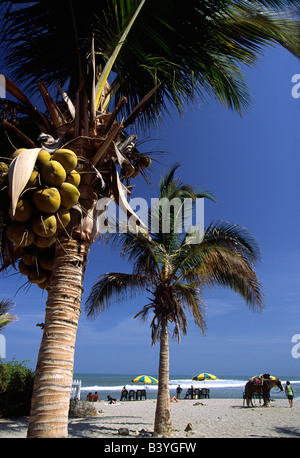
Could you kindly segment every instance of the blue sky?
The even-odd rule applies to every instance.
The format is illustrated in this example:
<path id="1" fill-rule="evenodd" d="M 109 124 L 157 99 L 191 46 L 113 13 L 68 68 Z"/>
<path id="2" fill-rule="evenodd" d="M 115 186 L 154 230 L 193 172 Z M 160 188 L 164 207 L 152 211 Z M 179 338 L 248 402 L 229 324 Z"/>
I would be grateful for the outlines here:
<path id="1" fill-rule="evenodd" d="M 300 358 L 292 358 L 292 336 L 300 333 L 300 284 L 299 280 L 300 254 L 299 232 L 300 138 L 300 100 L 292 97 L 292 76 L 300 72 L 299 60 L 280 48 L 268 49 L 255 68 L 246 71 L 252 97 L 252 109 L 242 117 L 227 110 L 211 99 L 187 109 L 181 119 L 176 115 L 162 127 L 152 130 L 149 135 L 152 140 L 144 145 L 144 149 L 169 151 L 154 168 L 151 187 L 140 178 L 135 181 L 134 197 L 156 198 L 159 176 L 169 165 L 177 161 L 182 164 L 177 174 L 186 182 L 199 185 L 215 194 L 218 203 L 205 202 L 205 224 L 220 219 L 240 224 L 248 229 L 260 243 L 263 261 L 257 264 L 257 272 L 264 289 L 266 307 L 264 313 L 252 313 L 237 294 L 223 289 L 205 289 L 203 294 L 207 307 L 207 333 L 203 337 L 190 316 L 187 336 L 183 336 L 180 345 L 172 341 L 170 347 L 170 373 L 192 375 L 204 371 L 220 375 L 252 375 L 259 372 L 268 372 L 278 376 L 285 375 L 296 376 L 300 374 Z M 83 311 L 80 317 L 75 355 L 74 372 L 113 373 L 148 373 L 154 375 L 158 372 L 158 345 L 151 347 L 149 323 L 142 323 L 132 318 L 147 302 L 146 297 L 140 297 L 113 306 L 96 320 L 87 320 Z M 5 329 L 7 359 L 29 360 L 31 368 L 35 367 L 42 331 L 35 325 L 44 319 L 45 298 L 38 287 L 32 286 L 27 294 L 21 291 L 14 297 L 15 290 L 24 283 L 24 278 L 14 275 L 0 278 L 1 297 L 15 299 L 16 305 L 13 311 L 20 319 Z M 121 260 L 117 251 L 96 242 L 92 247 L 85 277 L 83 303 L 98 275 L 110 271 L 131 272 L 131 266 Z"/>

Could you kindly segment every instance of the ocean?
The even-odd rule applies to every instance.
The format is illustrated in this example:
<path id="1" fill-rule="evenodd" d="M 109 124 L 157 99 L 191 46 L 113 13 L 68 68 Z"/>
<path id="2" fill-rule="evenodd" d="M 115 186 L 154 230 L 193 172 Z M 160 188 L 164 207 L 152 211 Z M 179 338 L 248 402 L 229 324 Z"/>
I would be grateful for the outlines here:
<path id="1" fill-rule="evenodd" d="M 157 399 L 157 385 L 143 385 L 132 383 L 132 380 L 140 374 L 91 374 L 75 373 L 73 378 L 81 381 L 81 399 L 85 400 L 88 393 L 97 391 L 101 400 L 107 400 L 108 395 L 119 400 L 122 387 L 126 386 L 127 390 L 133 389 L 134 390 L 146 388 L 147 399 Z M 170 390 L 170 396 L 176 395 L 176 388 L 179 383 L 183 389 L 182 394 L 183 399 L 186 392 L 192 385 L 196 388 L 210 388 L 210 398 L 229 399 L 243 399 L 243 395 L 245 384 L 253 374 L 249 376 L 218 376 L 218 380 L 213 380 L 202 382 L 196 382 L 186 375 L 171 375 L 169 384 Z M 295 399 L 300 399 L 300 377 L 279 376 L 285 389 L 286 380 L 290 381 L 295 393 Z M 284 392 L 278 392 L 277 388 L 271 389 L 271 399 L 281 398 L 285 398 Z M 151 376 L 158 377 L 154 374 L 146 374 Z"/>

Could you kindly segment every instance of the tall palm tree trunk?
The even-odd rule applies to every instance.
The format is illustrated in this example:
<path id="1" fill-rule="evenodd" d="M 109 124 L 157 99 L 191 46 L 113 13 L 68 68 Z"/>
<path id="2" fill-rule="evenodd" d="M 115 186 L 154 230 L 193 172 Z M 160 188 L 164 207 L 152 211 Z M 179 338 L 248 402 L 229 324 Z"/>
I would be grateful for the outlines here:
<path id="1" fill-rule="evenodd" d="M 171 435 L 172 433 L 171 408 L 170 403 L 169 380 L 169 338 L 167 324 L 167 319 L 163 316 L 161 326 L 160 346 L 159 363 L 159 379 L 157 403 L 156 408 L 154 430 L 157 434 L 161 434 L 167 436 Z"/>
<path id="2" fill-rule="evenodd" d="M 81 296 L 83 291 L 82 286 L 89 246 L 72 239 L 68 239 L 57 242 L 55 262 L 51 283 L 48 293 L 45 321 L 43 335 L 37 362 L 29 423 L 27 437 L 44 438 L 57 437 L 67 437 L 69 403 L 73 374 L 74 353 L 78 321 L 80 313 Z"/>

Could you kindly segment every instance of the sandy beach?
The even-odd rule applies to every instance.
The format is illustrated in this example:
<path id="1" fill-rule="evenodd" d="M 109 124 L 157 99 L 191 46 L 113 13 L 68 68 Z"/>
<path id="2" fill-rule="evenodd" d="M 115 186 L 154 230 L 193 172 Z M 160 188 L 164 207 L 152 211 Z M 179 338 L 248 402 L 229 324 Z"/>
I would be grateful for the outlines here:
<path id="1" fill-rule="evenodd" d="M 261 407 L 257 401 L 255 407 L 244 407 L 241 399 L 217 399 L 183 400 L 171 404 L 173 428 L 173 438 L 279 438 L 300 438 L 299 416 L 300 412 L 300 400 L 295 400 L 293 409 L 289 407 L 287 398 L 273 400 L 268 408 Z M 145 401 L 129 401 L 110 405 L 103 401 L 97 402 L 98 417 L 76 418 L 69 419 L 69 438 L 121 438 L 118 432 L 120 428 L 128 428 L 129 434 L 126 438 L 152 437 L 156 400 L 147 400 Z M 14 420 L 0 419 L 0 438 L 26 438 L 28 419 L 24 417 Z M 185 431 L 186 427 L 190 422 L 193 428 L 189 433 Z"/>

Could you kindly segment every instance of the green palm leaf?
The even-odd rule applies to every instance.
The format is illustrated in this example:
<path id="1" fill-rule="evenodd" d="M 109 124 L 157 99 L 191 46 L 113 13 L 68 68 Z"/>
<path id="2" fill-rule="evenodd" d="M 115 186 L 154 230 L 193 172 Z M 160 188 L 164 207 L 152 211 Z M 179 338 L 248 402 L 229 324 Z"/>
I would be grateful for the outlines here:
<path id="1" fill-rule="evenodd" d="M 110 305 L 112 300 L 116 301 L 120 301 L 127 298 L 129 293 L 135 293 L 138 291 L 142 292 L 147 284 L 146 279 L 138 275 L 121 273 L 109 273 L 101 276 L 93 287 L 89 296 L 86 302 L 86 310 L 89 317 L 93 316 L 94 317 L 102 313 Z"/>
<path id="2" fill-rule="evenodd" d="M 0 330 L 1 330 L 10 323 L 17 320 L 17 316 L 10 314 L 9 311 L 15 305 L 14 302 L 8 299 L 2 299 L 0 302 Z"/>
<path id="3" fill-rule="evenodd" d="M 114 83 L 116 104 L 122 95 L 128 100 L 121 113 L 126 119 L 147 94 L 157 85 L 155 95 L 148 100 L 139 121 L 146 125 L 157 121 L 169 113 L 169 107 L 175 106 L 180 112 L 185 104 L 212 95 L 230 108 L 241 112 L 249 106 L 249 92 L 241 69 L 243 64 L 252 65 L 267 45 L 278 43 L 299 56 L 299 24 L 290 6 L 300 6 L 300 1 L 234 1 L 224 0 L 205 2 L 198 0 L 186 3 L 183 8 L 180 0 L 156 0 L 146 1 L 135 20 L 131 23 L 134 14 L 141 5 L 140 0 L 104 0 L 97 3 L 87 0 L 83 3 L 73 2 L 70 10 L 70 3 L 55 0 L 47 4 L 40 1 L 32 3 L 13 1 L 5 3 L 11 6 L 8 14 L 4 14 L 7 7 L 3 5 L 2 49 L 9 67 L 15 79 L 22 83 L 26 90 L 35 91 L 35 81 L 44 81 L 48 88 L 56 81 L 62 87 L 69 85 L 67 93 L 73 99 L 81 80 L 79 69 L 84 68 L 90 55 L 92 35 L 94 33 L 96 73 L 101 74 L 99 86 L 103 87 L 110 69 L 109 82 Z M 82 63 L 78 67 L 78 54 Z"/>
<path id="4" fill-rule="evenodd" d="M 137 316 L 145 317 L 153 309 L 154 315 L 151 325 L 153 343 L 159 336 L 159 327 L 163 317 L 174 324 L 174 334 L 179 338 L 180 330 L 185 334 L 187 322 L 184 311 L 184 306 L 193 315 L 195 323 L 204 331 L 205 327 L 205 307 L 200 293 L 205 286 L 221 286 L 229 288 L 241 295 L 249 307 L 259 311 L 263 305 L 263 297 L 260 284 L 253 267 L 260 255 L 259 246 L 254 237 L 243 227 L 225 222 L 216 222 L 209 225 L 199 243 L 191 243 L 188 235 L 173 230 L 168 234 L 162 234 L 161 227 L 157 234 L 141 232 L 137 234 L 128 231 L 115 236 L 113 240 L 121 253 L 133 266 L 133 274 L 106 274 L 95 284 L 87 301 L 88 314 L 92 315 L 94 310 L 104 310 L 109 304 L 109 300 L 118 297 L 124 298 L 127 292 L 136 289 L 138 293 L 152 290 L 153 300 Z M 175 174 L 179 164 L 175 164 L 160 180 L 160 196 L 178 197 L 181 203 L 187 195 L 195 200 L 198 191 L 176 179 Z"/>

